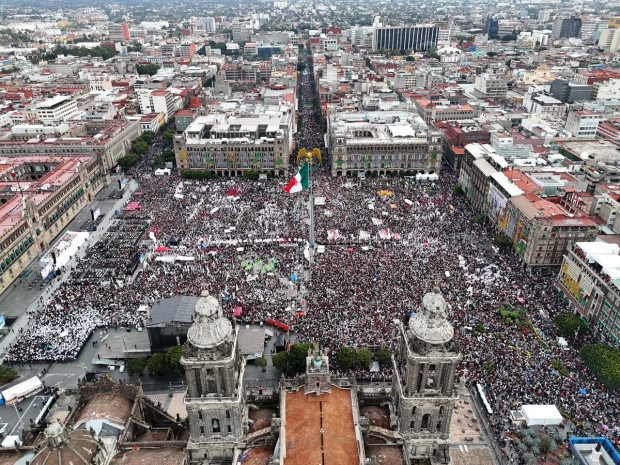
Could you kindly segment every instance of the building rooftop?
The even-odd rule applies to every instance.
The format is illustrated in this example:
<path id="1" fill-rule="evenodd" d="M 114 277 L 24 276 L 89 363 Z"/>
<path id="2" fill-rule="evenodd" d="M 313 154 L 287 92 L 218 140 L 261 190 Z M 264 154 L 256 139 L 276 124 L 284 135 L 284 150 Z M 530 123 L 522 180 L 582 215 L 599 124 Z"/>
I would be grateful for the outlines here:
<path id="1" fill-rule="evenodd" d="M 286 448 L 285 465 L 303 465 L 325 463 L 329 463 L 341 465 L 357 465 L 359 461 L 353 416 L 353 408 L 351 396 L 351 391 L 332 386 L 331 392 L 319 395 L 306 395 L 303 388 L 296 392 L 286 392 L 286 438 L 287 444 L 281 446 Z"/>

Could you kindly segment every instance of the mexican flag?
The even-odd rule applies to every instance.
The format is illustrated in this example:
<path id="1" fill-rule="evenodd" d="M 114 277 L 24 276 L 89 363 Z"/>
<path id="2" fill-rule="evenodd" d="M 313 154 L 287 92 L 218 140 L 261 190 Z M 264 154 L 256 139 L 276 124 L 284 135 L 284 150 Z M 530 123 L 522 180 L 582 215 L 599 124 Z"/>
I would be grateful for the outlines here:
<path id="1" fill-rule="evenodd" d="M 284 191 L 290 194 L 298 192 L 304 189 L 309 189 L 309 165 L 310 164 L 306 163 L 291 180 L 287 186 L 283 188 Z"/>

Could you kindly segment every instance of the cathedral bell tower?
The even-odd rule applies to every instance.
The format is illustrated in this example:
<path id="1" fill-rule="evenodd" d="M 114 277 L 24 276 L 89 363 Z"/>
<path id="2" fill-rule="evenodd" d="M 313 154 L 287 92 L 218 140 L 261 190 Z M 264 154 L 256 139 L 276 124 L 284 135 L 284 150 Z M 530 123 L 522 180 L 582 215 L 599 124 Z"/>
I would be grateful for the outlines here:
<path id="1" fill-rule="evenodd" d="M 394 372 L 392 391 L 392 414 L 391 422 L 403 436 L 405 449 L 410 461 L 427 460 L 432 464 L 449 464 L 449 428 L 455 402 L 457 398 L 454 383 L 456 367 L 462 358 L 457 345 L 453 340 L 454 327 L 448 322 L 446 311 L 447 305 L 437 286 L 423 297 L 421 310 L 410 319 L 408 327 L 400 324 L 401 339 L 399 347 L 393 357 Z"/>
<path id="2" fill-rule="evenodd" d="M 245 367 L 245 359 L 239 355 L 238 338 L 238 329 L 227 319 L 222 316 L 222 310 L 218 301 L 204 291 L 195 307 L 194 320 L 187 333 L 187 341 L 184 345 L 181 363 L 185 368 L 188 390 L 184 401 L 187 409 L 190 428 L 190 436 L 187 448 L 190 465 L 226 465 L 236 463 L 239 452 L 242 448 L 241 440 L 245 433 L 247 414 L 243 385 L 243 378 Z"/>

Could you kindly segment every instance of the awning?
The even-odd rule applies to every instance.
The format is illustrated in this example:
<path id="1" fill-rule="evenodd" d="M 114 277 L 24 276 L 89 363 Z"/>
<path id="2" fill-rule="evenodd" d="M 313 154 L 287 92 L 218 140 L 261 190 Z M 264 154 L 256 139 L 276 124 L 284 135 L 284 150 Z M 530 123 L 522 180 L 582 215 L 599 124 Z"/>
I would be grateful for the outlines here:
<path id="1" fill-rule="evenodd" d="M 4 270 L 5 268 L 6 270 L 6 266 L 7 266 L 4 262 L 0 264 L 0 268 Z"/>
<path id="2" fill-rule="evenodd" d="M 21 253 L 19 249 L 17 247 L 15 250 L 15 254 L 18 255 Z"/>
<path id="3" fill-rule="evenodd" d="M 16 255 L 13 253 L 10 254 L 11 260 L 15 260 L 16 259 Z"/>
<path id="4" fill-rule="evenodd" d="M 286 325 L 278 322 L 270 318 L 267 321 L 268 323 L 272 325 L 280 328 L 286 331 L 289 331 L 289 327 Z"/>
<path id="5" fill-rule="evenodd" d="M 36 234 L 39 235 L 41 234 L 41 231 L 38 227 L 36 230 Z"/>
<path id="6" fill-rule="evenodd" d="M 167 247 L 158 247 L 154 250 L 157 252 L 165 252 L 169 250 L 169 248 Z"/>

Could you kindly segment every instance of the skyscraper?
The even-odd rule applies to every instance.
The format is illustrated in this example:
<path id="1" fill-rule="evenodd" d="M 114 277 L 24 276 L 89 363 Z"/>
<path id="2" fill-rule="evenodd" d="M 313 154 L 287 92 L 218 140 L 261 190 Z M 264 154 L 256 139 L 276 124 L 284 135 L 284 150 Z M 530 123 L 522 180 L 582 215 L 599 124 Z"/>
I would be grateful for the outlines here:
<path id="1" fill-rule="evenodd" d="M 437 26 L 430 24 L 425 25 L 403 26 L 392 27 L 394 26 L 374 26 L 373 33 L 372 46 L 373 50 L 383 49 L 394 50 L 405 50 L 424 51 L 437 46 L 439 31 Z"/>

